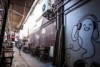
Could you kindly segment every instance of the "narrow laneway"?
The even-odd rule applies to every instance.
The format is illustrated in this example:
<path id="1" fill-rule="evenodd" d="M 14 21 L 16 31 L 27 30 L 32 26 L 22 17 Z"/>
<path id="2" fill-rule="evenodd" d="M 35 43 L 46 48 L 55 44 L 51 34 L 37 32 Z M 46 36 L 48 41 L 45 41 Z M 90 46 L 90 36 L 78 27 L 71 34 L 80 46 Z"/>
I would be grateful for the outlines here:
<path id="1" fill-rule="evenodd" d="M 13 62 L 12 65 L 12 67 L 53 67 L 51 63 L 49 62 L 44 63 L 39 60 L 39 58 L 34 57 L 29 54 L 25 54 L 25 53 L 21 51 L 19 55 L 19 51 L 18 50 L 15 46 L 14 48 L 14 52 L 15 50 Z"/>
<path id="2" fill-rule="evenodd" d="M 0 0 L 0 67 L 100 67 L 100 11 L 99 7 L 100 3 L 100 0 Z"/>

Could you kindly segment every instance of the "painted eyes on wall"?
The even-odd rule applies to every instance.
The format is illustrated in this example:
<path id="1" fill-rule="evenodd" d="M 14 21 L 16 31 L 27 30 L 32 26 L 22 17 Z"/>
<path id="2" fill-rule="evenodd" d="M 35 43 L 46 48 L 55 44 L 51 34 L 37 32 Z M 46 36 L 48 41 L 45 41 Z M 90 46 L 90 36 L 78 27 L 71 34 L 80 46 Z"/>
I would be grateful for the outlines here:
<path id="1" fill-rule="evenodd" d="M 92 24 L 89 24 L 89 26 L 92 26 Z"/>
<path id="2" fill-rule="evenodd" d="M 83 27 L 90 26 L 92 26 L 91 22 L 89 25 L 84 24 Z"/>
<path id="3" fill-rule="evenodd" d="M 85 27 L 87 25 L 85 24 L 82 26 Z"/>

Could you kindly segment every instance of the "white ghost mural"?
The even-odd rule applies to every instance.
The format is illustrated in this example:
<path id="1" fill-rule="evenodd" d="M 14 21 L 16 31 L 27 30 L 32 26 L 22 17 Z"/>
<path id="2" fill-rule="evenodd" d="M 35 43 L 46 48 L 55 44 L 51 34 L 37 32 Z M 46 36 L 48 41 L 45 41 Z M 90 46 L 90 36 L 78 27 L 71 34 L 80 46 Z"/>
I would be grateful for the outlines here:
<path id="1" fill-rule="evenodd" d="M 86 51 L 83 53 L 82 54 L 82 59 L 85 60 L 85 59 L 93 57 L 95 53 L 95 48 L 93 42 L 94 39 L 98 37 L 98 33 L 99 32 L 95 32 L 96 28 L 97 30 L 96 25 L 97 27 L 97 23 L 96 20 L 97 22 L 97 17 L 95 15 L 89 14 L 90 15 L 86 15 L 84 16 L 80 19 L 78 24 L 73 27 L 72 38 L 73 41 L 78 41 L 80 47 L 78 48 L 82 48 Z M 94 36 L 94 32 L 97 34 L 95 35 Z"/>
<path id="2" fill-rule="evenodd" d="M 67 56 L 69 56 L 68 58 L 69 60 L 72 55 L 74 51 L 74 53 L 78 53 L 78 52 L 83 50 L 84 51 L 80 53 L 82 54 L 77 54 L 81 56 L 81 59 L 77 59 L 76 63 L 74 64 L 80 63 L 78 62 L 77 61 L 81 61 L 82 63 L 86 62 L 86 60 L 91 58 L 94 57 L 96 51 L 94 42 L 98 42 L 99 43 L 97 40 L 99 39 L 99 35 L 98 24 L 98 20 L 96 16 L 92 14 L 88 14 L 86 15 L 81 18 L 80 19 L 76 25 L 72 28 L 72 32 L 71 37 L 72 41 L 75 42 L 77 41 L 79 46 L 78 46 L 76 49 L 74 44 L 70 44 L 70 47 L 65 49 L 67 50 Z"/>

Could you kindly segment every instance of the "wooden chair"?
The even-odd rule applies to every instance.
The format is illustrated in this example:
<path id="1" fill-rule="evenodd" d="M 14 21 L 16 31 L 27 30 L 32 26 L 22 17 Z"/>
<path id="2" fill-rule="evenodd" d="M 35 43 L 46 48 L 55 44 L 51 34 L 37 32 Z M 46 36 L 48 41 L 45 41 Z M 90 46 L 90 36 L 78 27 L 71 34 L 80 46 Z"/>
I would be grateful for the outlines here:
<path id="1" fill-rule="evenodd" d="M 36 47 L 34 53 L 35 51 L 35 56 L 39 57 L 40 55 L 40 49 L 39 51 L 40 47 Z"/>
<path id="2" fill-rule="evenodd" d="M 50 47 L 45 47 L 43 55 L 43 59 L 46 61 L 50 60 L 49 59 L 49 55 Z"/>
<path id="3" fill-rule="evenodd" d="M 2 67 L 11 67 L 13 58 L 14 57 L 13 54 L 14 56 L 14 51 L 10 50 L 3 50 L 2 61 L 1 60 L 2 64 Z"/>
<path id="4" fill-rule="evenodd" d="M 33 46 L 31 49 L 31 55 L 34 56 L 35 54 L 35 48 Z"/>

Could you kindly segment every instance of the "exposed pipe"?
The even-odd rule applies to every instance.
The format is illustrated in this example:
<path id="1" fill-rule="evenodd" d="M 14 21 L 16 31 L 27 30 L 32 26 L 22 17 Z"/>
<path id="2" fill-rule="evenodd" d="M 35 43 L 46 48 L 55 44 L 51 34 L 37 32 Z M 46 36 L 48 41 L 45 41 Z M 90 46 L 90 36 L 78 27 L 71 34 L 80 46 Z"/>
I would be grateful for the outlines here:
<path id="1" fill-rule="evenodd" d="M 23 21 L 25 17 L 25 14 L 26 10 L 25 12 L 26 8 L 26 0 L 25 1 L 25 2 L 23 14 L 24 15 L 21 20 L 19 25 L 16 27 L 19 28 Z"/>
<path id="2" fill-rule="evenodd" d="M 14 10 L 10 9 L 9 10 L 21 16 L 25 16 L 24 15 Z"/>

